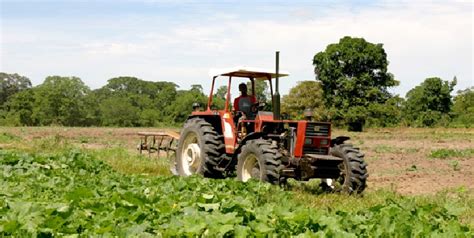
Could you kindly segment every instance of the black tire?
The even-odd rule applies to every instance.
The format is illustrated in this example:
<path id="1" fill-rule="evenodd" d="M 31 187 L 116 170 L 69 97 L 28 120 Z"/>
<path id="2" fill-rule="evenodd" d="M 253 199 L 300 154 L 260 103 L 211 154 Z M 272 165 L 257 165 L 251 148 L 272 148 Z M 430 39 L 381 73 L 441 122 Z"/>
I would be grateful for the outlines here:
<path id="1" fill-rule="evenodd" d="M 247 143 L 242 148 L 241 152 L 238 156 L 237 169 L 237 177 L 239 181 L 243 181 L 245 182 L 251 178 L 274 184 L 279 184 L 280 178 L 281 164 L 282 154 L 278 152 L 278 148 L 276 144 L 273 144 L 271 140 L 256 139 L 245 142 Z M 252 172 L 249 171 L 248 167 L 253 168 Z"/>
<path id="2" fill-rule="evenodd" d="M 330 153 L 331 155 L 342 158 L 343 162 L 340 167 L 341 175 L 336 182 L 341 185 L 342 192 L 351 193 L 362 193 L 366 187 L 366 181 L 368 177 L 367 166 L 364 160 L 364 155 L 356 148 L 349 144 L 339 144 L 331 148 Z"/>
<path id="3" fill-rule="evenodd" d="M 225 147 L 222 135 L 219 135 L 212 126 L 212 125 L 201 118 L 192 118 L 186 122 L 180 135 L 176 152 L 176 166 L 177 173 L 181 176 L 188 176 L 193 174 L 197 174 L 212 178 L 224 178 L 223 170 L 218 168 L 218 164 L 225 153 Z M 199 161 L 192 162 L 192 166 L 188 164 L 187 155 L 189 151 L 197 153 L 195 158 L 199 158 Z M 192 143 L 187 143 L 185 139 L 189 138 L 193 139 L 194 135 L 196 140 Z"/>

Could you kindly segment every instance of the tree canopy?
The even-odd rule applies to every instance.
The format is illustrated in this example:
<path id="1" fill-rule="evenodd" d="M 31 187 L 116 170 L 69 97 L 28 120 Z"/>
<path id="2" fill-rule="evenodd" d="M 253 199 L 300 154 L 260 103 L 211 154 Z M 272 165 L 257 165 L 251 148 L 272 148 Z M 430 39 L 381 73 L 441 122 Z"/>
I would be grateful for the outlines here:
<path id="1" fill-rule="evenodd" d="M 340 39 L 339 43 L 331 44 L 326 47 L 325 51 L 317 53 L 313 59 L 314 70 L 317 78 L 321 83 L 323 91 L 323 97 L 327 106 L 333 114 L 334 121 L 343 120 L 348 123 L 364 124 L 368 116 L 367 108 L 372 104 L 383 104 L 392 96 L 388 91 L 389 87 L 398 85 L 398 81 L 395 80 L 393 75 L 387 71 L 388 62 L 386 53 L 382 44 L 375 44 L 368 42 L 362 38 L 354 38 L 346 36 Z"/>
<path id="2" fill-rule="evenodd" d="M 281 111 L 289 114 L 290 118 L 298 119 L 302 119 L 306 109 L 310 109 L 313 113 L 314 118 L 317 120 L 324 120 L 326 116 L 324 108 L 323 94 L 320 82 L 312 81 L 299 81 L 295 87 L 291 88 L 289 94 L 283 96 L 282 101 L 282 107 Z"/>
<path id="3" fill-rule="evenodd" d="M 5 108 L 3 112 L 3 118 L 0 114 L 0 119 L 4 118 L 3 123 L 7 125 L 20 126 L 24 125 L 27 126 L 33 126 L 38 124 L 37 119 L 33 118 L 33 112 L 35 109 L 35 97 L 33 89 L 27 89 L 16 93 L 16 94 L 12 95 L 9 99 L 5 104 Z"/>
<path id="4" fill-rule="evenodd" d="M 255 96 L 259 102 L 267 102 L 272 99 L 271 98 L 269 90 L 268 81 L 266 80 L 254 80 L 255 84 Z M 252 87 L 251 85 L 251 81 L 250 80 L 247 84 L 248 90 L 250 91 Z"/>
<path id="5" fill-rule="evenodd" d="M 32 86 L 31 82 L 27 77 L 16 74 L 10 74 L 2 72 L 0 72 L 0 108 L 3 106 L 5 102 L 7 102 L 10 97 L 15 94 L 21 91 L 29 88 Z"/>
<path id="6" fill-rule="evenodd" d="M 141 80 L 135 77 L 123 76 L 109 79 L 107 84 L 103 87 L 94 91 L 94 96 L 92 100 L 96 100 L 100 106 L 99 113 L 101 120 L 101 124 L 105 126 L 154 126 L 165 120 L 167 114 L 166 109 L 170 103 L 176 100 L 177 95 L 176 84 L 169 82 L 157 82 Z M 115 108 L 111 105 L 117 105 Z"/>
<path id="7" fill-rule="evenodd" d="M 35 88 L 34 92 L 35 94 L 35 106 L 33 112 L 33 117 L 44 125 L 56 124 L 61 125 L 78 126 L 83 124 L 82 119 L 86 116 L 85 97 L 90 91 L 89 87 L 84 84 L 80 78 L 74 77 L 48 76 L 42 84 Z"/>
<path id="8" fill-rule="evenodd" d="M 454 118 L 453 123 L 454 125 L 459 126 L 467 127 L 474 124 L 474 87 L 473 87 L 458 91 L 458 95 L 454 99 L 452 110 Z"/>
<path id="9" fill-rule="evenodd" d="M 192 104 L 197 101 L 204 105 L 207 101 L 202 91 L 202 85 L 193 85 L 192 90 L 177 90 L 177 84 L 161 81 L 157 82 L 141 80 L 135 77 L 124 76 L 110 79 L 107 84 L 100 88 L 92 91 L 77 77 L 48 76 L 43 83 L 35 87 L 24 89 L 10 96 L 4 105 L 4 109 L 0 109 L 0 122 L 10 125 L 53 125 L 76 126 L 155 126 L 164 123 L 182 123 L 192 111 Z"/>
<path id="10" fill-rule="evenodd" d="M 450 82 L 448 81 L 444 81 L 438 77 L 426 78 L 420 85 L 419 85 L 409 91 L 406 96 L 406 102 L 404 108 L 405 117 L 409 125 L 420 126 L 432 126 L 439 122 L 443 119 L 447 120 L 452 105 L 451 94 L 456 84 L 456 79 Z"/>

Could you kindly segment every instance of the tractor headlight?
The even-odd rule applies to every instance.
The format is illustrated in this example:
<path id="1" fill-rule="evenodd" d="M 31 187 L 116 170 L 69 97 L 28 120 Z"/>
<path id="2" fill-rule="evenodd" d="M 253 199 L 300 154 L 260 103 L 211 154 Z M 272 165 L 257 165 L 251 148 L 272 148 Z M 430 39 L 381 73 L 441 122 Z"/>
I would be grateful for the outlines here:
<path id="1" fill-rule="evenodd" d="M 328 140 L 327 139 L 324 139 L 320 140 L 320 145 L 328 145 Z"/>
<path id="2" fill-rule="evenodd" d="M 306 138 L 305 141 L 305 145 L 309 145 L 312 144 L 312 139 L 310 138 Z"/>

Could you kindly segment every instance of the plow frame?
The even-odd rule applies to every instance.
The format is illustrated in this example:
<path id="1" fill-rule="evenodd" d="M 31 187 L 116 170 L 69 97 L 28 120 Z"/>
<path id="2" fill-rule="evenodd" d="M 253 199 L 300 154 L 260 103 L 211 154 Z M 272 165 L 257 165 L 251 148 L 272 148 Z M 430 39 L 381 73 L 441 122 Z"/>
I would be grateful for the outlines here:
<path id="1" fill-rule="evenodd" d="M 160 152 L 166 152 L 166 157 L 170 159 L 170 156 L 176 152 L 177 144 L 180 136 L 177 132 L 171 131 L 162 131 L 160 132 L 139 132 L 137 133 L 140 138 L 140 142 L 137 148 L 142 155 L 143 151 L 148 151 L 148 155 L 150 158 L 152 153 L 157 153 L 157 157 L 160 157 Z"/>

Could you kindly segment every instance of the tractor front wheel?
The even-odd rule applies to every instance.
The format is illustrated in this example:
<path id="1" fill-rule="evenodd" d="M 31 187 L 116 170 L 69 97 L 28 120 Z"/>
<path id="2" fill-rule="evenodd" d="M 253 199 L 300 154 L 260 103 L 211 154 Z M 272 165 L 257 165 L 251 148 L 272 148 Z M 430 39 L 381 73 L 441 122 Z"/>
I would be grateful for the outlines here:
<path id="1" fill-rule="evenodd" d="M 237 169 L 237 177 L 239 181 L 247 182 L 248 180 L 253 179 L 268 182 L 274 184 L 278 184 L 280 180 L 281 161 L 282 155 L 278 152 L 278 148 L 276 144 L 273 144 L 271 140 L 255 139 L 246 142 L 238 156 Z"/>
<path id="2" fill-rule="evenodd" d="M 189 176 L 195 174 L 199 174 L 206 177 L 217 178 L 223 178 L 223 172 L 218 168 L 218 164 L 225 153 L 225 149 L 222 135 L 219 135 L 214 129 L 211 124 L 200 118 L 192 118 L 186 122 L 180 136 L 176 152 L 176 161 L 177 173 L 181 176 Z"/>
<path id="3" fill-rule="evenodd" d="M 339 165 L 340 173 L 340 177 L 334 181 L 341 185 L 342 192 L 351 193 L 362 193 L 366 187 L 366 182 L 368 175 L 367 166 L 364 160 L 364 155 L 360 151 L 349 144 L 339 144 L 331 148 L 330 153 L 332 155 L 343 159 L 343 162 Z"/>

